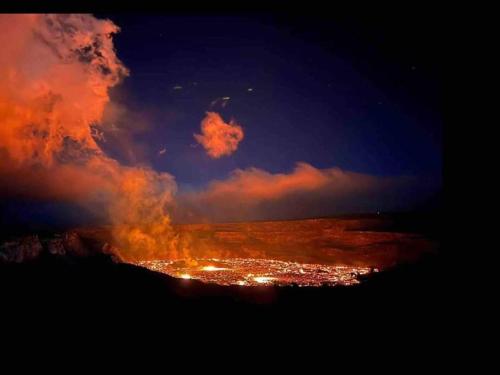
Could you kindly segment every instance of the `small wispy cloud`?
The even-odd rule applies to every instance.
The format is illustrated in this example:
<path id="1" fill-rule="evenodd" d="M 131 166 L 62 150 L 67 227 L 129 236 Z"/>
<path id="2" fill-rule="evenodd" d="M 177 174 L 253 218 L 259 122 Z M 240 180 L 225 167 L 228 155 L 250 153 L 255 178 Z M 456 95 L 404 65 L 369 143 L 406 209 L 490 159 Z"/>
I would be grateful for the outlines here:
<path id="1" fill-rule="evenodd" d="M 212 158 L 218 158 L 229 155 L 236 151 L 240 142 L 244 137 L 244 133 L 243 128 L 232 120 L 226 124 L 219 114 L 215 112 L 207 112 L 205 117 L 202 121 L 201 126 L 201 134 L 193 134 L 196 141 L 204 147 L 208 155 Z"/>

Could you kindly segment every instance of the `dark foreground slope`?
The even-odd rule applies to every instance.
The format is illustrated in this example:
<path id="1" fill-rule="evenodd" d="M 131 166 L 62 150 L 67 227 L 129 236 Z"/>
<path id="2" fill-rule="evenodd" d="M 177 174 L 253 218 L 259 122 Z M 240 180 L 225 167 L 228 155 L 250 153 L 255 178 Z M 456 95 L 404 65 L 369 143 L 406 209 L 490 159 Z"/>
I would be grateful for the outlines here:
<path id="1" fill-rule="evenodd" d="M 61 329 L 70 333 L 76 330 L 99 327 L 99 332 L 112 332 L 128 333 L 132 327 L 155 333 L 178 333 L 188 338 L 187 332 L 206 332 L 205 344 L 209 345 L 214 335 L 222 338 L 221 331 L 238 336 L 242 330 L 261 328 L 270 333 L 283 329 L 295 334 L 322 335 L 331 340 L 344 340 L 340 333 L 363 332 L 360 343 L 374 335 L 382 335 L 388 330 L 395 330 L 404 335 L 421 331 L 437 333 L 449 318 L 447 312 L 455 283 L 448 281 L 450 264 L 443 251 L 428 252 L 416 262 L 403 263 L 371 275 L 359 285 L 346 287 L 301 288 L 297 287 L 228 287 L 204 284 L 195 280 L 177 279 L 139 267 L 118 262 L 105 253 L 104 239 L 92 232 L 88 235 L 69 232 L 59 236 L 47 236 L 40 240 L 36 235 L 3 243 L 0 253 L 0 319 L 3 329 L 11 328 L 16 332 L 21 327 L 44 328 L 50 332 Z M 401 232 L 410 229 L 428 236 L 433 234 L 397 219 L 405 225 L 394 229 Z M 229 232 L 225 226 L 213 229 L 210 233 Z M 246 226 L 246 235 L 252 234 L 253 227 Z M 416 221 L 427 225 L 430 221 L 426 219 Z M 382 231 L 395 230 L 381 226 Z"/>
<path id="2" fill-rule="evenodd" d="M 341 318 L 368 320 L 404 318 L 407 323 L 413 325 L 424 319 L 438 320 L 440 310 L 446 303 L 446 295 L 442 278 L 443 266 L 437 257 L 425 259 L 418 263 L 375 274 L 359 285 L 347 287 L 302 288 L 296 287 L 228 287 L 204 284 L 194 280 L 182 280 L 127 264 L 114 263 L 109 257 L 102 255 L 83 258 L 57 257 L 47 255 L 30 262 L 4 264 L 0 266 L 1 302 L 1 314 L 4 321 L 14 320 L 54 322 L 58 324 L 68 320 L 78 324 L 88 321 L 155 325 L 170 326 L 174 329 L 186 329 L 185 324 L 204 324 L 215 320 L 228 324 L 233 321 L 243 323 L 250 319 L 276 320 L 282 322 L 302 321 L 311 319 L 329 324 L 337 324 Z"/>

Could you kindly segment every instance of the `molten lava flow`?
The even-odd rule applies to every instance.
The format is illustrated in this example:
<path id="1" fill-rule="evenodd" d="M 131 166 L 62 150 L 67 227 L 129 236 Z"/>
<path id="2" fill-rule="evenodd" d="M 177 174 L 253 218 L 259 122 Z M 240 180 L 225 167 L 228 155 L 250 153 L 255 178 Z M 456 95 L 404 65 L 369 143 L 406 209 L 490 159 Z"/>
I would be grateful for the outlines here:
<path id="1" fill-rule="evenodd" d="M 338 266 L 315 264 L 304 264 L 300 263 L 265 259 L 239 258 L 229 258 L 227 259 L 198 259 L 196 263 L 211 263 L 206 266 L 192 266 L 184 261 L 161 260 L 151 261 L 141 261 L 136 264 L 153 270 L 184 279 L 195 279 L 207 283 L 213 283 L 221 285 L 235 285 L 246 286 L 269 285 L 285 286 L 294 284 L 299 286 L 346 285 L 358 284 L 358 276 L 372 272 L 372 268 L 366 267 Z"/>
<path id="2" fill-rule="evenodd" d="M 254 277 L 253 280 L 258 283 L 261 284 L 265 284 L 272 283 L 277 278 L 266 276 L 260 276 L 258 277 Z"/>

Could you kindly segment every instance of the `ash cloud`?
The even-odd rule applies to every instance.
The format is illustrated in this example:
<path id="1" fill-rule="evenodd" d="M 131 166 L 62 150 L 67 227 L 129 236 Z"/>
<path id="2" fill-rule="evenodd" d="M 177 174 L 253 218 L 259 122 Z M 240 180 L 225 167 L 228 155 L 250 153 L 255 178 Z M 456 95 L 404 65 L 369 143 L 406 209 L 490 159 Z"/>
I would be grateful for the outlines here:
<path id="1" fill-rule="evenodd" d="M 243 140 L 244 136 L 243 128 L 232 120 L 227 124 L 217 112 L 207 112 L 205 117 L 201 123 L 201 134 L 194 134 L 194 137 L 198 143 L 202 145 L 207 152 L 208 156 L 215 159 L 230 155 L 236 151 L 240 142 Z"/>

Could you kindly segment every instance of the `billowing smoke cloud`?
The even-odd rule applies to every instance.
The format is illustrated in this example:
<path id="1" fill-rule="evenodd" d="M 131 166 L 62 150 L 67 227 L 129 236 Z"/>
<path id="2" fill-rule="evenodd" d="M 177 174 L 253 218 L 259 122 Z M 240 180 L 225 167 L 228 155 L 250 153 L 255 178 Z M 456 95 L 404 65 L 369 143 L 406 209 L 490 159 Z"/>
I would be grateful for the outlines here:
<path id="1" fill-rule="evenodd" d="M 229 155 L 236 151 L 240 142 L 244 137 L 244 133 L 242 127 L 234 122 L 232 119 L 230 123 L 225 123 L 219 114 L 214 112 L 207 112 L 205 117 L 202 121 L 201 126 L 201 134 L 194 134 L 195 139 L 204 147 L 208 155 L 212 158 L 218 158 Z"/>
<path id="2" fill-rule="evenodd" d="M 123 149 L 130 149 L 134 139 L 119 134 L 114 124 L 123 114 L 130 118 L 126 109 L 110 101 L 108 91 L 122 80 L 129 72 L 115 55 L 111 36 L 120 30 L 110 20 L 99 20 L 90 15 L 0 15 L 0 42 L 3 50 L 0 56 L 0 193 L 2 197 L 76 203 L 93 211 L 103 211 L 113 225 L 113 233 L 120 255 L 129 259 L 161 257 L 186 258 L 190 254 L 188 240 L 173 231 L 165 208 L 174 207 L 177 221 L 222 221 L 322 216 L 345 211 L 364 211 L 393 206 L 408 199 L 401 199 L 401 191 L 412 183 L 410 178 L 383 178 L 343 171 L 337 168 L 319 169 L 305 163 L 299 163 L 291 173 L 273 174 L 260 169 L 237 170 L 225 181 L 214 181 L 203 191 L 180 194 L 174 201 L 176 182 L 170 174 L 157 172 L 146 166 L 135 167 L 136 155 L 130 155 L 128 164 L 124 166 L 104 152 L 99 144 L 112 136 L 119 139 Z M 244 136 L 243 128 L 232 121 L 227 125 L 217 113 L 208 112 L 201 125 L 201 133 L 194 136 L 211 158 L 217 158 L 234 153 Z M 101 126 L 106 116 L 108 128 Z"/>
<path id="3" fill-rule="evenodd" d="M 408 200 L 414 179 L 407 177 L 380 177 L 345 171 L 338 168 L 318 169 L 306 163 L 300 162 L 291 173 L 281 173 L 273 174 L 261 169 L 251 168 L 244 170 L 239 169 L 232 172 L 228 179 L 212 181 L 205 190 L 181 194 L 176 200 L 175 216 L 176 220 L 188 222 L 205 221 L 231 221 L 273 219 L 284 219 L 327 216 L 340 213 L 363 212 L 376 211 L 380 209 L 395 209 Z"/>
<path id="4" fill-rule="evenodd" d="M 102 120 L 105 107 L 109 101 L 108 90 L 129 73 L 115 54 L 111 36 L 120 30 L 110 20 L 99 20 L 90 15 L 0 15 L 0 42 L 2 49 L 0 62 L 0 193 L 7 196 L 76 202 L 87 207 L 104 210 L 115 227 L 114 236 L 123 256 L 131 258 L 157 255 L 159 248 L 165 255 L 176 256 L 184 249 L 170 227 L 170 219 L 165 213 L 165 207 L 172 199 L 176 186 L 174 178 L 166 173 L 158 173 L 147 167 L 124 166 L 106 155 L 95 140 L 103 137 L 95 127 Z"/>

